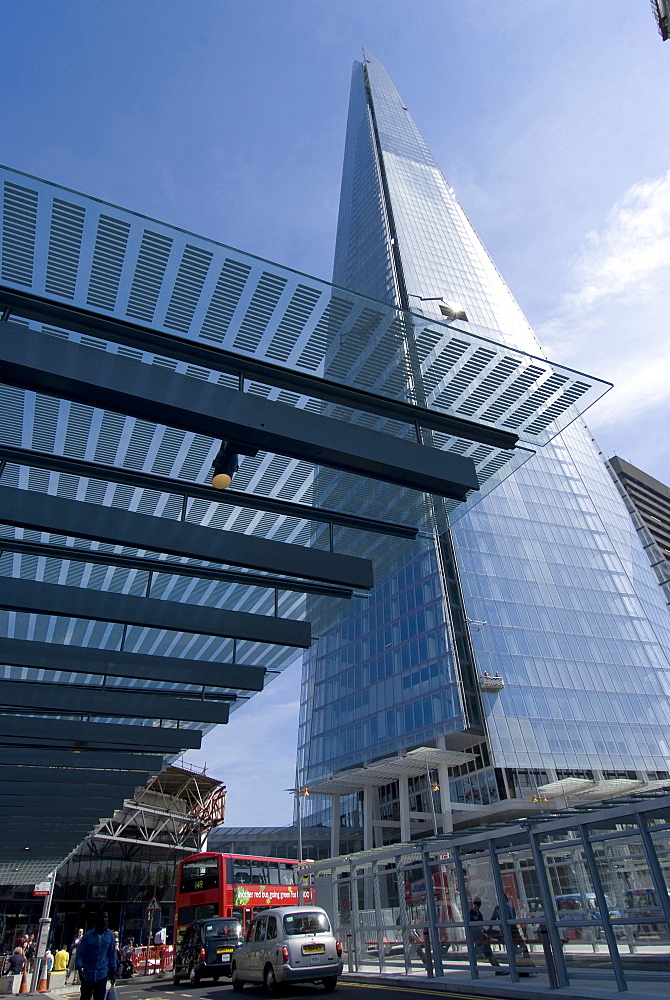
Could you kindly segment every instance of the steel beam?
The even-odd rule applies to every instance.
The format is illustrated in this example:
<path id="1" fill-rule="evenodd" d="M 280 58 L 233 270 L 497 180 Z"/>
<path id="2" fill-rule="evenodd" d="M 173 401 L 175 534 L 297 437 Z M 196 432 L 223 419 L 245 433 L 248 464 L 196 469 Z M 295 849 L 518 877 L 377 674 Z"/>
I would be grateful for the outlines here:
<path id="1" fill-rule="evenodd" d="M 106 650 L 17 639 L 0 638 L 0 664 L 71 672 L 193 684 L 253 691 L 263 691 L 265 668 L 240 664 L 201 661 Z"/>
<path id="2" fill-rule="evenodd" d="M 20 807 L 9 807 L 4 797 L 0 799 L 0 805 L 5 813 L 2 824 L 7 823 L 10 830 L 15 831 L 19 829 L 22 821 L 34 816 L 45 816 L 45 802 L 48 802 L 48 826 L 45 832 L 45 841 L 49 841 L 49 832 L 53 833 L 58 825 L 65 827 L 69 824 L 71 830 L 73 823 L 85 822 L 90 826 L 98 824 L 101 817 L 107 817 L 111 811 L 115 811 L 122 808 L 123 800 L 119 800 L 113 810 L 97 804 L 95 799 L 85 803 L 58 802 L 58 788 L 44 786 L 34 798 L 24 800 Z M 26 821 L 23 825 L 28 828 L 31 824 Z M 82 790 L 82 795 L 87 794 Z"/>
<path id="3" fill-rule="evenodd" d="M 45 782 L 52 783 L 56 781 L 74 782 L 82 784 L 91 783 L 100 787 L 132 786 L 133 788 L 145 785 L 150 776 L 146 771 L 128 772 L 121 770 L 105 770 L 73 767 L 27 766 L 7 764 L 0 766 L 0 783 L 15 782 L 23 783 L 38 782 Z"/>
<path id="4" fill-rule="evenodd" d="M 215 724 L 228 723 L 229 703 L 223 700 L 202 700 L 182 692 L 169 693 L 164 691 L 157 693 L 143 689 L 98 688 L 90 686 L 78 686 L 25 681 L 12 681 L 0 680 L 0 705 L 7 708 L 30 708 L 36 711 L 47 711 L 66 715 L 79 714 L 98 716 L 119 716 L 127 718 L 164 719 Z"/>
<path id="5" fill-rule="evenodd" d="M 9 551 L 41 558 L 53 558 L 70 561 L 140 570 L 149 574 L 160 574 L 181 576 L 276 590 L 347 599 L 354 597 L 352 589 L 302 581 L 298 582 L 278 577 L 183 564 L 154 559 L 114 554 L 71 547 L 44 544 L 4 538 L 0 541 L 0 551 Z"/>
<path id="6" fill-rule="evenodd" d="M 66 719 L 35 718 L 27 715 L 4 715 L 0 716 L 0 746 L 36 748 L 44 747 L 81 749 L 154 751 L 169 754 L 188 749 L 200 749 L 203 734 L 200 729 L 193 729 L 123 724 L 83 722 Z"/>
<path id="7" fill-rule="evenodd" d="M 23 861 L 37 860 L 43 855 L 53 856 L 55 852 L 65 855 L 74 849 L 90 834 L 97 824 L 92 822 L 84 825 L 73 827 L 69 833 L 66 829 L 58 829 L 53 831 L 51 837 L 45 836 L 33 835 L 29 829 L 24 830 L 17 830 L 15 834 L 9 833 L 4 844 L 6 848 L 0 855 L 0 860 L 4 860 L 9 856 L 15 858 L 19 851 Z M 33 820 L 30 825 L 33 830 L 40 825 Z"/>
<path id="8" fill-rule="evenodd" d="M 173 519 L 131 512 L 115 507 L 75 501 L 31 490 L 23 490 L 0 486 L 0 522 L 43 532 L 105 542 L 130 548 L 160 552 L 184 558 L 198 559 L 318 580 L 345 586 L 370 589 L 373 584 L 371 561 L 337 553 L 246 535 L 239 532 L 219 530 Z"/>
<path id="9" fill-rule="evenodd" d="M 229 488 L 223 494 L 209 486 L 84 460 L 27 449 L 0 443 L 0 461 L 9 462 L 104 481 L 120 483 L 134 488 L 154 490 L 193 499 L 200 499 L 206 502 L 266 511 L 283 516 L 325 523 L 352 529 L 410 539 L 417 538 L 418 528 L 303 504 L 271 497 L 246 493 Z"/>
<path id="10" fill-rule="evenodd" d="M 151 599 L 62 585 L 49 584 L 27 580 L 0 578 L 0 607 L 9 610 L 152 627 L 157 629 L 250 640 L 280 645 L 308 648 L 311 642 L 310 623 L 242 612 L 230 611 L 166 600 Z"/>
<path id="11" fill-rule="evenodd" d="M 460 501 L 479 486 L 473 460 L 379 432 L 204 381 L 197 383 L 185 375 L 31 331 L 12 323 L 0 322 L 0 376 L 4 383 L 174 427 L 293 458 Z"/>
<path id="12" fill-rule="evenodd" d="M 128 322 L 79 307 L 55 302 L 28 292 L 4 288 L 0 291 L 0 303 L 21 316 L 163 355 L 167 353 L 182 361 L 254 379 L 267 384 L 392 419 L 505 449 L 512 449 L 519 439 L 514 433 L 409 403 L 393 400 L 361 388 L 346 385 L 259 359 L 239 355 L 171 334 Z M 405 320 L 410 325 L 414 319 L 408 313 Z"/>
<path id="13" fill-rule="evenodd" d="M 101 813 L 110 808 L 110 803 L 114 803 L 114 808 L 120 808 L 120 803 L 134 795 L 135 787 L 125 786 L 117 786 L 113 788 L 106 786 L 101 788 L 95 784 L 59 783 L 58 799 L 67 802 L 67 809 L 77 813 L 77 803 L 85 795 L 87 802 L 95 803 L 95 807 Z M 17 782 L 0 783 L 0 809 L 6 801 L 19 803 L 30 802 L 39 794 L 54 795 L 54 787 L 53 782 L 37 782 L 24 785 Z"/>
<path id="14" fill-rule="evenodd" d="M 112 755 L 108 752 L 62 750 L 36 750 L 0 747 L 0 766 L 11 765 L 65 767 L 98 769 L 104 772 L 114 768 L 127 772 L 139 771 L 154 774 L 160 773 L 164 765 L 164 756 L 160 754 L 143 754 L 117 753 Z"/>

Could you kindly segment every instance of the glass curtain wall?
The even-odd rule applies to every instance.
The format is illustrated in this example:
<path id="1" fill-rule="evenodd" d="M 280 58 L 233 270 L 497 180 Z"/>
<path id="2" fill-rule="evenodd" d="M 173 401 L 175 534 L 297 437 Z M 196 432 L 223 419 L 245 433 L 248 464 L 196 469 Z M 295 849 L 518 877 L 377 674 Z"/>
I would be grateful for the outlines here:
<path id="1" fill-rule="evenodd" d="M 501 773 L 543 769 L 551 781 L 558 772 L 590 772 L 597 779 L 608 769 L 667 778 L 669 770 L 670 615 L 628 513 L 604 465 L 603 458 L 586 425 L 577 421 L 542 449 L 470 511 L 446 528 L 438 510 L 422 556 L 389 568 L 365 609 L 346 612 L 305 658 L 299 756 L 302 783 L 355 764 L 484 724 L 500 793 L 506 795 Z M 457 201 L 383 66 L 369 54 L 353 70 L 334 270 L 335 283 L 443 320 L 453 314 L 453 325 L 541 355 L 540 345 Z M 448 405 L 437 384 L 424 380 L 413 356 L 412 333 L 409 329 L 403 393 L 421 403 Z M 503 691 L 478 693 L 476 677 L 484 672 L 503 675 Z M 312 822 L 330 822 L 328 802 L 311 800 Z M 333 367 L 347 344 L 334 344 L 330 357 Z"/>

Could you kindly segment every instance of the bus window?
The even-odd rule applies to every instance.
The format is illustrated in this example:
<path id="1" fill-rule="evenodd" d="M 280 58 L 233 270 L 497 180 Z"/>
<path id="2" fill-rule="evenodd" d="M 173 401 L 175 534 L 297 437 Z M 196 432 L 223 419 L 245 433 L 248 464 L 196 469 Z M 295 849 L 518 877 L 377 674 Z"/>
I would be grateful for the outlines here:
<path id="1" fill-rule="evenodd" d="M 268 865 L 263 861 L 254 858 L 251 863 L 251 883 L 254 884 L 264 885 L 269 884 L 269 878 Z"/>
<path id="2" fill-rule="evenodd" d="M 282 884 L 280 881 L 280 867 L 278 862 L 269 862 L 268 869 L 269 880 L 269 884 L 273 885 L 277 885 Z"/>
<path id="3" fill-rule="evenodd" d="M 295 870 L 292 866 L 285 863 L 280 863 L 279 870 L 280 884 L 285 885 L 293 885 L 297 884 Z"/>
<path id="4" fill-rule="evenodd" d="M 231 859 L 233 869 L 231 882 L 234 884 L 252 884 L 253 880 L 251 877 L 250 860 L 246 859 Z"/>

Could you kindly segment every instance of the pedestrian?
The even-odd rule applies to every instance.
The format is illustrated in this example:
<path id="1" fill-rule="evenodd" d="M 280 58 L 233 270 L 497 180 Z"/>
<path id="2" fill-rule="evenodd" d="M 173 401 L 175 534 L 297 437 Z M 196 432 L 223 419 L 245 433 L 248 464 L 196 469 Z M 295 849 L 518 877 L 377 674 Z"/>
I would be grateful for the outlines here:
<path id="1" fill-rule="evenodd" d="M 417 956 L 427 970 L 427 962 L 425 948 L 425 942 L 423 932 L 423 925 L 417 916 L 412 922 L 409 928 L 409 937 L 410 945 L 415 946 Z"/>
<path id="2" fill-rule="evenodd" d="M 116 977 L 116 940 L 112 932 L 108 928 L 108 914 L 101 910 L 96 917 L 94 927 L 84 934 L 77 948 L 75 965 L 79 975 L 81 985 L 80 1000 L 105 1000 L 107 979 L 114 985 Z"/>
<path id="3" fill-rule="evenodd" d="M 76 977 L 75 969 L 77 949 L 82 939 L 84 932 L 81 927 L 77 932 L 72 944 L 71 952 L 65 979 L 65 984 L 67 984 L 70 978 L 75 979 Z"/>
<path id="4" fill-rule="evenodd" d="M 119 935 L 119 933 L 116 929 L 113 933 L 115 940 L 115 962 L 116 976 L 120 978 L 121 954 L 121 949 Z"/>
<path id="5" fill-rule="evenodd" d="M 498 967 L 501 964 L 493 954 L 488 934 L 483 927 L 476 926 L 472 928 L 473 942 L 475 946 L 475 951 L 479 950 L 492 966 Z M 472 902 L 472 905 L 469 911 L 469 922 L 478 924 L 483 922 L 483 915 L 481 911 L 481 898 L 475 897 Z"/>
<path id="6" fill-rule="evenodd" d="M 14 993 L 15 977 L 22 974 L 24 971 L 26 963 L 22 947 L 18 946 L 14 949 L 9 961 L 7 993 Z"/>
<path id="7" fill-rule="evenodd" d="M 47 950 L 43 959 L 42 970 L 43 975 L 40 977 L 46 979 L 47 983 L 47 990 L 49 987 L 50 979 L 54 964 L 54 958 L 51 951 Z"/>
<path id="8" fill-rule="evenodd" d="M 63 944 L 61 947 L 56 953 L 54 957 L 54 963 L 53 972 L 63 972 L 67 970 L 69 959 L 69 953 Z"/>
<path id="9" fill-rule="evenodd" d="M 529 966 L 534 967 L 535 964 L 531 958 L 528 946 L 520 931 L 519 926 L 515 923 L 509 923 L 509 927 L 513 945 L 515 950 L 521 951 L 521 957 L 517 959 L 516 965 Z M 502 911 L 503 915 L 501 918 L 501 908 L 497 905 L 494 910 L 491 917 L 492 921 L 498 920 L 509 921 L 515 920 L 517 915 L 516 910 L 510 900 L 508 895 L 504 893 L 504 901 Z M 502 937 L 502 927 L 498 931 L 499 936 Z M 530 973 L 522 973 L 522 975 L 533 975 Z"/>
<path id="10" fill-rule="evenodd" d="M 28 941 L 24 949 L 24 954 L 26 962 L 26 969 L 27 973 L 31 973 L 36 952 L 35 935 L 31 934 L 28 939 Z"/>

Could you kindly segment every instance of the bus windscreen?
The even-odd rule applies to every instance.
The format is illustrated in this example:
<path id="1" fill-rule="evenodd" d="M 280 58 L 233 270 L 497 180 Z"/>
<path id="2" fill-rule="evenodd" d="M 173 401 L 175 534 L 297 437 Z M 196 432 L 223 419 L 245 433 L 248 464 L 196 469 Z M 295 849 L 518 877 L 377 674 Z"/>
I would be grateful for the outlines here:
<path id="1" fill-rule="evenodd" d="M 194 862 L 187 862 L 182 865 L 180 887 L 180 892 L 186 893 L 218 888 L 219 884 L 219 874 L 218 857 L 204 858 Z"/>

